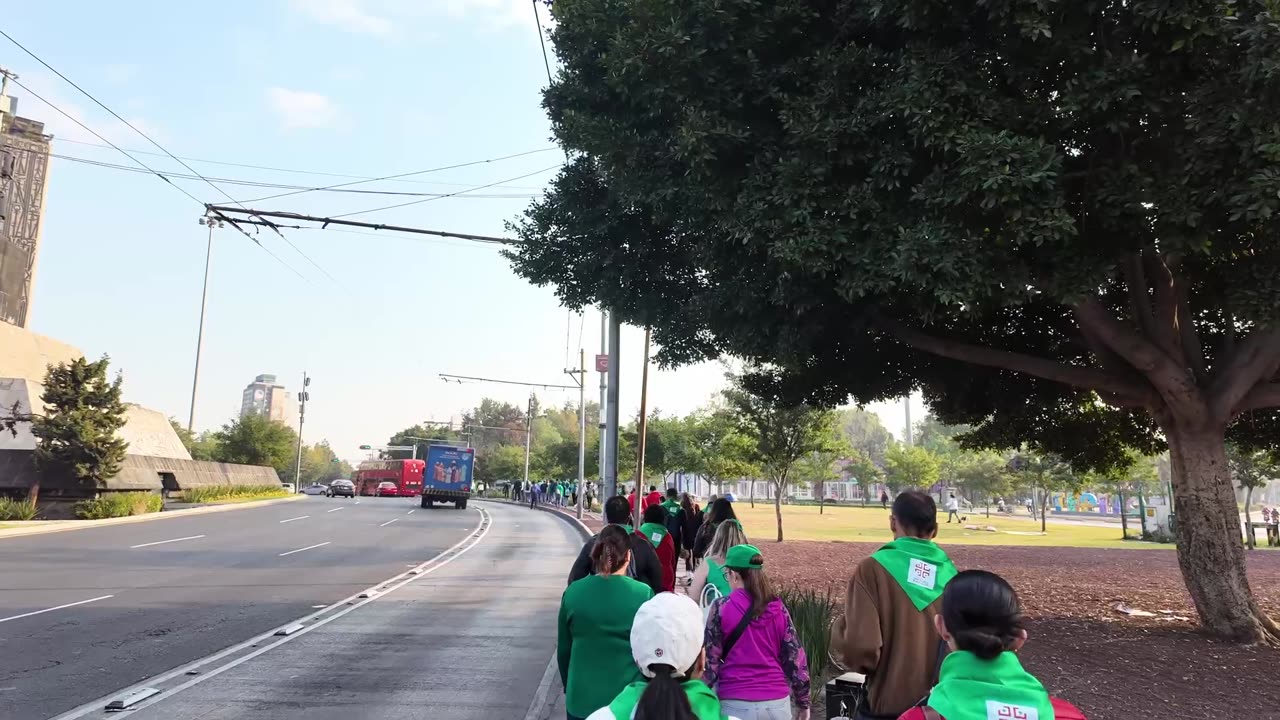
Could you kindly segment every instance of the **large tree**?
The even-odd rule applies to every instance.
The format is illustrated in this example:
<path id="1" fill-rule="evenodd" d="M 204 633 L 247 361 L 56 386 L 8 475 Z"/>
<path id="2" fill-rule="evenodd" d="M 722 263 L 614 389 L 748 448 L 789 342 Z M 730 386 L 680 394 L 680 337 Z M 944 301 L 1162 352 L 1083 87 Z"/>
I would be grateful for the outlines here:
<path id="1" fill-rule="evenodd" d="M 1228 460 L 1231 473 L 1240 488 L 1246 491 L 1244 507 L 1246 532 L 1245 536 L 1247 548 L 1253 549 L 1256 542 L 1251 515 L 1252 494 L 1255 489 L 1264 487 L 1279 475 L 1277 464 L 1271 453 L 1263 451 L 1247 451 L 1230 445 L 1228 449 Z"/>
<path id="2" fill-rule="evenodd" d="M 714 486 L 719 494 L 724 494 L 724 482 L 754 475 L 759 470 L 754 460 L 754 442 L 742 426 L 737 416 L 729 408 L 715 407 L 690 416 L 688 420 L 690 425 L 687 469 L 705 479 L 710 486 Z"/>
<path id="3" fill-rule="evenodd" d="M 940 461 L 936 455 L 923 447 L 915 446 L 896 445 L 890 448 L 886 456 L 886 466 L 885 471 L 887 484 L 896 491 L 914 488 L 928 491 L 940 478 Z"/>
<path id="4" fill-rule="evenodd" d="M 214 436 L 217 446 L 216 460 L 222 462 L 273 467 L 281 478 L 292 482 L 291 471 L 296 461 L 297 434 L 286 425 L 257 414 L 250 414 L 227 423 Z"/>
<path id="5" fill-rule="evenodd" d="M 84 490 L 94 492 L 104 487 L 106 480 L 118 474 L 129 444 L 117 435 L 125 425 L 127 408 L 122 399 L 122 378 L 118 373 L 114 380 L 108 379 L 109 358 L 105 356 L 99 360 L 90 362 L 82 358 L 48 367 L 41 399 L 44 405 L 43 411 L 29 416 L 32 434 L 36 437 L 35 460 L 41 474 L 66 473 Z M 29 490 L 32 503 L 38 499 L 39 481 Z"/>
<path id="6" fill-rule="evenodd" d="M 554 284 L 566 305 L 606 305 L 628 322 L 652 327 L 664 362 L 684 362 L 726 353 L 785 369 L 796 394 L 828 404 L 884 400 L 919 388 L 941 421 L 973 425 L 972 444 L 1010 449 L 1020 443 L 1059 453 L 1079 469 L 1122 462 L 1126 445 L 1150 453 L 1168 442 L 1177 510 L 1179 564 L 1203 624 L 1221 637 L 1274 641 L 1280 629 L 1261 612 L 1249 588 L 1224 442 L 1227 434 L 1246 447 L 1272 444 L 1280 421 L 1280 206 L 1280 11 L 1273 0 L 1197 3 L 1150 0 L 1031 3 L 1012 0 L 875 2 L 784 0 L 556 0 L 553 39 L 561 70 L 544 97 L 555 135 L 571 156 L 552 186 L 518 224 L 517 270 L 536 284 Z"/>
<path id="7" fill-rule="evenodd" d="M 895 443 L 893 436 L 883 425 L 878 415 L 861 408 L 846 408 L 838 411 L 837 432 L 853 449 L 861 451 L 879 466 L 883 466 L 887 449 Z"/>

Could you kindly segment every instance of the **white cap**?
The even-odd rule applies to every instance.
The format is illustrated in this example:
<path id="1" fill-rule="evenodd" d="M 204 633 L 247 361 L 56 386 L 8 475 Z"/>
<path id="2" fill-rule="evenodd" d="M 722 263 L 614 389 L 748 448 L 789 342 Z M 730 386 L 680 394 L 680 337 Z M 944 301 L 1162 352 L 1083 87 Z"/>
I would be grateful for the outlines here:
<path id="1" fill-rule="evenodd" d="M 648 667 L 654 664 L 661 664 L 673 666 L 679 676 L 691 668 L 702 651 L 705 625 L 702 612 L 694 601 L 686 596 L 664 591 L 643 604 L 639 609 L 633 621 L 630 638 L 633 657 L 641 672 L 647 677 L 655 677 Z"/>

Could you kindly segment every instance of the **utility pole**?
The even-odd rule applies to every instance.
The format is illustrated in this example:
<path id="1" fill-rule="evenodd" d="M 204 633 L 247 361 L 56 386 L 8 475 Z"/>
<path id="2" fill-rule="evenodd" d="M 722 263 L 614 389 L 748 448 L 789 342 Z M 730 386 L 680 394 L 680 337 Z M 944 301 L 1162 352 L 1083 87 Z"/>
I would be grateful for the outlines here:
<path id="1" fill-rule="evenodd" d="M 526 436 L 524 460 L 524 483 L 527 489 L 529 481 L 529 474 L 531 441 L 532 413 L 534 397 L 532 392 L 529 397 L 527 408 L 526 427 Z"/>
<path id="2" fill-rule="evenodd" d="M 601 451 L 605 453 L 605 474 L 602 479 L 603 487 L 602 501 L 619 494 L 617 479 L 618 456 L 619 402 L 620 332 L 621 326 L 620 319 L 614 311 L 609 314 L 607 409 L 605 444 Z"/>
<path id="3" fill-rule="evenodd" d="M 199 218 L 199 224 L 208 226 L 208 236 L 201 305 L 199 320 L 197 342 L 188 425 L 187 429 L 189 433 L 193 433 L 194 419 L 196 408 L 196 402 L 206 311 L 213 238 L 215 227 L 224 227 L 224 222 L 209 216 Z M 4 94 L 1 90 L 0 95 Z"/>
<path id="4" fill-rule="evenodd" d="M 579 382 L 580 397 L 579 406 L 579 429 L 580 433 L 578 467 L 577 505 L 576 516 L 579 520 L 583 518 L 585 490 L 585 460 L 586 426 L 585 403 L 585 350 L 580 347 Z"/>
<path id="5" fill-rule="evenodd" d="M 650 329 L 646 327 L 644 345 L 640 413 L 638 425 L 638 450 L 634 518 L 633 526 L 637 528 L 640 526 L 642 517 L 642 486 L 644 474 L 647 428 L 647 392 L 650 343 Z"/>
<path id="6" fill-rule="evenodd" d="M 909 447 L 913 445 L 913 430 L 911 418 L 911 410 L 910 406 L 911 396 L 909 392 L 904 398 L 905 420 L 906 424 L 905 429 L 905 444 Z"/>
<path id="7" fill-rule="evenodd" d="M 603 489 L 606 464 L 606 438 L 607 378 L 608 350 L 607 346 L 608 334 L 607 315 L 602 309 L 601 316 L 600 356 L 605 358 L 606 367 L 603 372 L 598 372 L 600 396 L 599 401 L 598 424 L 600 437 L 598 457 L 599 462 L 598 479 Z M 599 370 L 599 362 L 596 369 Z"/>
<path id="8" fill-rule="evenodd" d="M 299 393 L 300 404 L 296 460 L 294 489 L 296 493 L 301 491 L 300 484 L 300 477 L 302 454 L 302 450 L 303 426 L 305 418 L 305 408 L 309 394 L 307 390 L 310 380 L 304 370 L 303 375 L 302 389 Z"/>

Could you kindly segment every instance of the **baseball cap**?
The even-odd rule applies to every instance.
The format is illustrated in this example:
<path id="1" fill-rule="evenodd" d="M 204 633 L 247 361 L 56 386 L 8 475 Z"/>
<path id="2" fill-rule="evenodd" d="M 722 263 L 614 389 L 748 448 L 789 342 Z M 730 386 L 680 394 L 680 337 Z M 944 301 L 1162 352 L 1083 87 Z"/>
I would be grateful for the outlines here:
<path id="1" fill-rule="evenodd" d="M 633 658 L 642 673 L 651 678 L 656 675 L 648 669 L 650 665 L 658 664 L 671 665 L 681 675 L 693 666 L 702 650 L 705 625 L 702 613 L 697 604 L 687 596 L 664 592 L 655 596 L 641 606 L 634 617 L 630 637 Z"/>
<path id="2" fill-rule="evenodd" d="M 757 569 L 763 567 L 763 557 L 758 548 L 748 543 L 731 547 L 727 552 L 724 567 L 735 569 Z"/>

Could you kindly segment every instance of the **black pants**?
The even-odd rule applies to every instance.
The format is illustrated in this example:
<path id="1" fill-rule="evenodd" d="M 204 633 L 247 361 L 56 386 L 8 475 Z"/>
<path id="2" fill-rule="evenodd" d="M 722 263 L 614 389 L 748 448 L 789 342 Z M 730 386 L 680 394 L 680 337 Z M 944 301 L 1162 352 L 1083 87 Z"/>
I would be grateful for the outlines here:
<path id="1" fill-rule="evenodd" d="M 956 517 L 957 523 L 959 520 L 959 512 L 956 510 L 948 510 L 948 517 L 947 522 L 950 523 L 952 522 L 952 517 Z"/>

